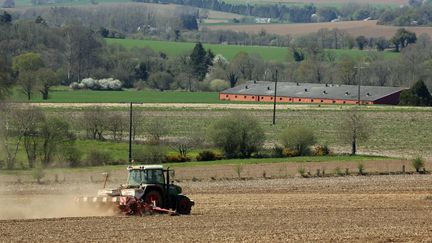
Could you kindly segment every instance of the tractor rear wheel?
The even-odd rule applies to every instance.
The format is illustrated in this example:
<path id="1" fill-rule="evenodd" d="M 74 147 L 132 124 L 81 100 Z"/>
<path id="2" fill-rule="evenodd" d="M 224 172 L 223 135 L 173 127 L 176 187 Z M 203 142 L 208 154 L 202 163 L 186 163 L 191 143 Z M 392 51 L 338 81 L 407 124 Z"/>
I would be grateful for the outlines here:
<path id="1" fill-rule="evenodd" d="M 150 190 L 152 191 L 147 192 L 144 197 L 144 201 L 145 203 L 153 205 L 153 202 L 155 202 L 155 205 L 158 207 L 162 207 L 162 196 L 159 192 L 155 190 Z"/>
<path id="2" fill-rule="evenodd" d="M 176 212 L 180 214 L 190 214 L 192 205 L 190 199 L 187 197 L 182 196 L 182 197 L 179 198 L 177 202 Z"/>

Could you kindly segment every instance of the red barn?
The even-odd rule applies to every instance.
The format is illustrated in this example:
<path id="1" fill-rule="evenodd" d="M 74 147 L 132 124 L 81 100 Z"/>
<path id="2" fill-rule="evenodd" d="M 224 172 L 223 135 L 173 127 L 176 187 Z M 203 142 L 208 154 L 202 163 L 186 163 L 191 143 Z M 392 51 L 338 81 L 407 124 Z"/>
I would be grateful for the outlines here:
<path id="1" fill-rule="evenodd" d="M 327 104 L 358 104 L 359 96 L 359 86 L 354 85 L 321 84 L 307 83 L 277 82 L 276 102 L 308 103 Z M 266 81 L 251 81 L 220 92 L 219 96 L 219 100 L 242 101 L 273 102 L 275 83 Z M 360 100 L 361 104 L 380 104 L 395 105 L 399 104 L 400 98 L 400 93 L 407 88 L 393 87 L 371 86 L 360 86 Z"/>

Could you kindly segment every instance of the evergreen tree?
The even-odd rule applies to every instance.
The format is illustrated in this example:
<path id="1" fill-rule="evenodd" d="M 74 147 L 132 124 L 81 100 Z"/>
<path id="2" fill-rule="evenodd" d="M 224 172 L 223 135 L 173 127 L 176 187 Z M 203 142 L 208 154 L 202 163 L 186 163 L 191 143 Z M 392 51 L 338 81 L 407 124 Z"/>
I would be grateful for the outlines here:
<path id="1" fill-rule="evenodd" d="M 400 104 L 403 105 L 424 106 L 428 106 L 432 105 L 432 97 L 426 86 L 422 80 L 421 80 L 417 82 L 411 88 L 402 92 L 401 95 Z"/>
<path id="2" fill-rule="evenodd" d="M 210 50 L 209 53 L 207 53 L 200 42 L 199 41 L 195 46 L 190 56 L 191 63 L 195 76 L 201 81 L 204 79 L 206 74 L 207 74 L 209 66 L 211 65 L 212 56 L 214 56 L 214 55 Z"/>

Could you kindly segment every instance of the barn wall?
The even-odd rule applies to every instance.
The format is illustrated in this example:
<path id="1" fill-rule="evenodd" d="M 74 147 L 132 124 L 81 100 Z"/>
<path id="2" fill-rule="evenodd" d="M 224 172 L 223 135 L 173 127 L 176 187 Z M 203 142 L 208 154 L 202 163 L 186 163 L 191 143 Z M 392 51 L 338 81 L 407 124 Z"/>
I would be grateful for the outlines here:
<path id="1" fill-rule="evenodd" d="M 317 99 L 309 98 L 287 97 L 281 97 L 279 96 L 275 98 L 277 102 L 288 103 L 305 103 L 328 104 L 358 104 L 357 100 L 349 100 L 327 99 Z M 269 102 L 273 102 L 273 96 L 263 96 L 245 95 L 231 94 L 227 94 L 219 93 L 219 100 L 238 101 L 248 101 Z M 372 102 L 362 102 L 362 104 L 372 104 Z"/>
<path id="2" fill-rule="evenodd" d="M 401 91 L 394 93 L 390 95 L 384 97 L 380 99 L 374 101 L 373 103 L 376 104 L 383 104 L 394 105 L 398 105 L 400 102 L 400 95 L 402 91 Z"/>

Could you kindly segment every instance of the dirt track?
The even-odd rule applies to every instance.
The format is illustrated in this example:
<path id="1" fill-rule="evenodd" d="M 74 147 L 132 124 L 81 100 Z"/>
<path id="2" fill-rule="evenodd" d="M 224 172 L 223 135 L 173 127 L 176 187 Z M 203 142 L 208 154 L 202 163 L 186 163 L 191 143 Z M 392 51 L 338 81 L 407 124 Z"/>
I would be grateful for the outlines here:
<path id="1" fill-rule="evenodd" d="M 432 241 L 432 201 L 426 198 L 432 194 L 432 175 L 400 175 L 398 176 L 378 176 L 366 177 L 356 176 L 308 179 L 299 178 L 264 180 L 226 181 L 183 182 L 184 191 L 197 202 L 192 215 L 175 217 L 163 215 L 141 217 L 86 217 L 20 220 L 0 220 L 0 242 L 21 241 L 49 241 L 53 242 L 66 241 L 128 241 L 191 242 L 237 242 L 242 241 L 255 242 L 310 241 Z M 31 191 L 22 190 L 19 197 L 31 197 L 33 202 L 45 199 L 63 189 L 78 191 L 84 191 L 89 189 L 76 185 L 33 186 Z M 14 196 L 10 190 L 3 189 L 0 197 L 6 198 Z M 47 187 L 51 188 L 50 192 L 46 192 Z M 135 234 L 139 228 L 140 235 Z"/>

